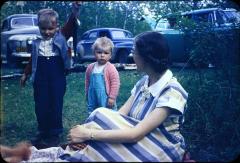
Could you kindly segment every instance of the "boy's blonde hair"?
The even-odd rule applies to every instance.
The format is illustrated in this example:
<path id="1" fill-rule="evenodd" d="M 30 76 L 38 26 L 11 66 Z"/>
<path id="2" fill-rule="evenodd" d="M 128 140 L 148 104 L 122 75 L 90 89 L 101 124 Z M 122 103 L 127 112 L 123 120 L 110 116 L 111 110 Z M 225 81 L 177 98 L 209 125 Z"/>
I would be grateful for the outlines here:
<path id="1" fill-rule="evenodd" d="M 109 47 L 111 51 L 111 53 L 112 53 L 114 46 L 113 42 L 108 37 L 104 36 L 105 37 L 101 37 L 97 39 L 96 40 L 92 46 L 92 49 L 94 53 L 95 51 L 98 47 L 105 47 L 103 48 L 108 47 Z"/>
<path id="2" fill-rule="evenodd" d="M 40 11 L 39 9 L 38 16 L 38 23 L 40 22 L 49 23 L 53 23 L 51 22 L 56 21 L 57 25 L 58 24 L 58 20 L 59 16 L 57 12 L 52 9 L 41 9 Z"/>

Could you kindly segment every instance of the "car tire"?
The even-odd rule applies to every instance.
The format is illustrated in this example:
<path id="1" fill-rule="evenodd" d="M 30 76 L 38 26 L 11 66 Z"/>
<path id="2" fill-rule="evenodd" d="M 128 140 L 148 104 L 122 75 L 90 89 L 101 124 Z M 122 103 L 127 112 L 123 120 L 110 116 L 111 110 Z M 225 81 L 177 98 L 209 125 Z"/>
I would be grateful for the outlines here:
<path id="1" fill-rule="evenodd" d="M 75 63 L 83 63 L 84 49 L 82 45 L 79 45 L 78 48 L 77 52 L 76 50 L 76 55 L 74 59 L 75 61 Z"/>
<path id="2" fill-rule="evenodd" d="M 10 50 L 9 46 L 7 46 L 6 60 L 8 66 L 11 67 L 16 67 L 16 60 L 11 54 L 11 48 Z"/>
<path id="3" fill-rule="evenodd" d="M 118 57 L 118 61 L 120 64 L 124 64 L 128 62 L 128 53 L 126 49 L 122 49 L 118 52 L 117 59 Z"/>

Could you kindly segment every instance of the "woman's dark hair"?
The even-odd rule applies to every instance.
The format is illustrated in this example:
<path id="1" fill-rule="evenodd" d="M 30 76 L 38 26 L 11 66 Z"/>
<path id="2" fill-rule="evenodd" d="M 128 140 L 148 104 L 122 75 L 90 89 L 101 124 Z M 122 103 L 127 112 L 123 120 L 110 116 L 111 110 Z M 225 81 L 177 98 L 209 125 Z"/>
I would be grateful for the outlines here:
<path id="1" fill-rule="evenodd" d="M 158 32 L 145 32 L 136 36 L 135 41 L 135 46 L 138 53 L 142 58 L 152 66 L 155 71 L 161 73 L 165 71 L 168 68 L 169 64 L 169 49 L 167 41 L 163 36 L 163 35 Z"/>

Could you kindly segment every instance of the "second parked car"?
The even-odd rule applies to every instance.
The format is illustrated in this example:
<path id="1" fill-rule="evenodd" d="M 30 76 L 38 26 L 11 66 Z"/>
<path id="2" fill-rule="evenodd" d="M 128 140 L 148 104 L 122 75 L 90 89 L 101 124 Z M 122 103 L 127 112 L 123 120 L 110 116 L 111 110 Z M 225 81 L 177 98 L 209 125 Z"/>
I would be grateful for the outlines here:
<path id="1" fill-rule="evenodd" d="M 81 63 L 85 61 L 91 61 L 95 60 L 95 57 L 93 53 L 91 48 L 93 44 L 97 38 L 106 36 L 112 40 L 114 44 L 114 48 L 111 60 L 113 62 L 122 63 L 126 63 L 130 61 L 132 56 L 130 55 L 129 55 L 133 46 L 133 34 L 129 31 L 123 29 L 117 28 L 97 28 L 85 32 L 82 36 L 80 40 L 77 45 L 76 53 L 76 57 L 79 62 Z"/>
<path id="2" fill-rule="evenodd" d="M 179 15 L 175 14 L 170 14 L 165 17 L 168 18 L 161 21 L 157 25 L 155 30 L 161 33 L 165 36 L 168 41 L 170 49 L 171 57 L 171 62 L 187 62 L 192 64 L 192 60 L 189 55 L 187 51 L 191 51 L 201 56 L 199 53 L 207 50 L 203 48 L 193 49 L 194 45 L 200 47 L 198 43 L 189 42 L 190 38 L 196 38 L 196 36 L 208 36 L 209 38 L 213 38 L 212 36 L 223 34 L 225 39 L 232 38 L 228 40 L 233 40 L 233 36 L 234 32 L 239 34 L 240 15 L 238 10 L 232 9 L 210 8 L 201 9 L 185 12 Z M 223 40 L 217 39 L 221 42 L 215 42 L 212 39 L 212 44 L 207 44 L 207 47 L 212 50 L 211 52 L 213 53 L 204 64 L 210 66 L 217 66 L 221 60 L 220 56 L 221 56 L 223 52 L 221 49 L 215 48 L 217 44 L 223 43 Z M 180 29 L 176 27 L 180 22 L 177 17 L 178 15 L 181 19 L 180 20 L 188 20 L 196 24 L 195 28 L 191 32 L 185 33 L 187 27 L 181 27 Z M 235 35 L 235 42 L 228 41 L 229 46 L 229 50 L 234 50 L 239 53 L 239 35 Z M 200 24 L 202 24 L 209 25 L 201 30 L 197 31 L 196 27 L 201 28 Z M 210 51 L 206 52 L 204 56 L 210 56 Z M 206 42 L 206 37 L 201 43 Z M 207 58 L 201 57 L 205 59 Z"/>

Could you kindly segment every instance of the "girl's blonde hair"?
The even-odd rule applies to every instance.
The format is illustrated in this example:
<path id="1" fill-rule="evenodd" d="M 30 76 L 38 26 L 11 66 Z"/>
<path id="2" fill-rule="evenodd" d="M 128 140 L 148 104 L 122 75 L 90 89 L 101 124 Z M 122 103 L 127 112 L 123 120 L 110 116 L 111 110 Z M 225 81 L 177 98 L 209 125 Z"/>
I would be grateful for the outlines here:
<path id="1" fill-rule="evenodd" d="M 96 40 L 92 46 L 92 49 L 94 53 L 96 49 L 96 48 L 101 47 L 103 47 L 106 48 L 104 47 L 108 48 L 109 47 L 111 51 L 111 53 L 112 53 L 114 46 L 113 42 L 108 37 L 104 36 L 105 37 L 101 37 L 97 39 Z"/>

